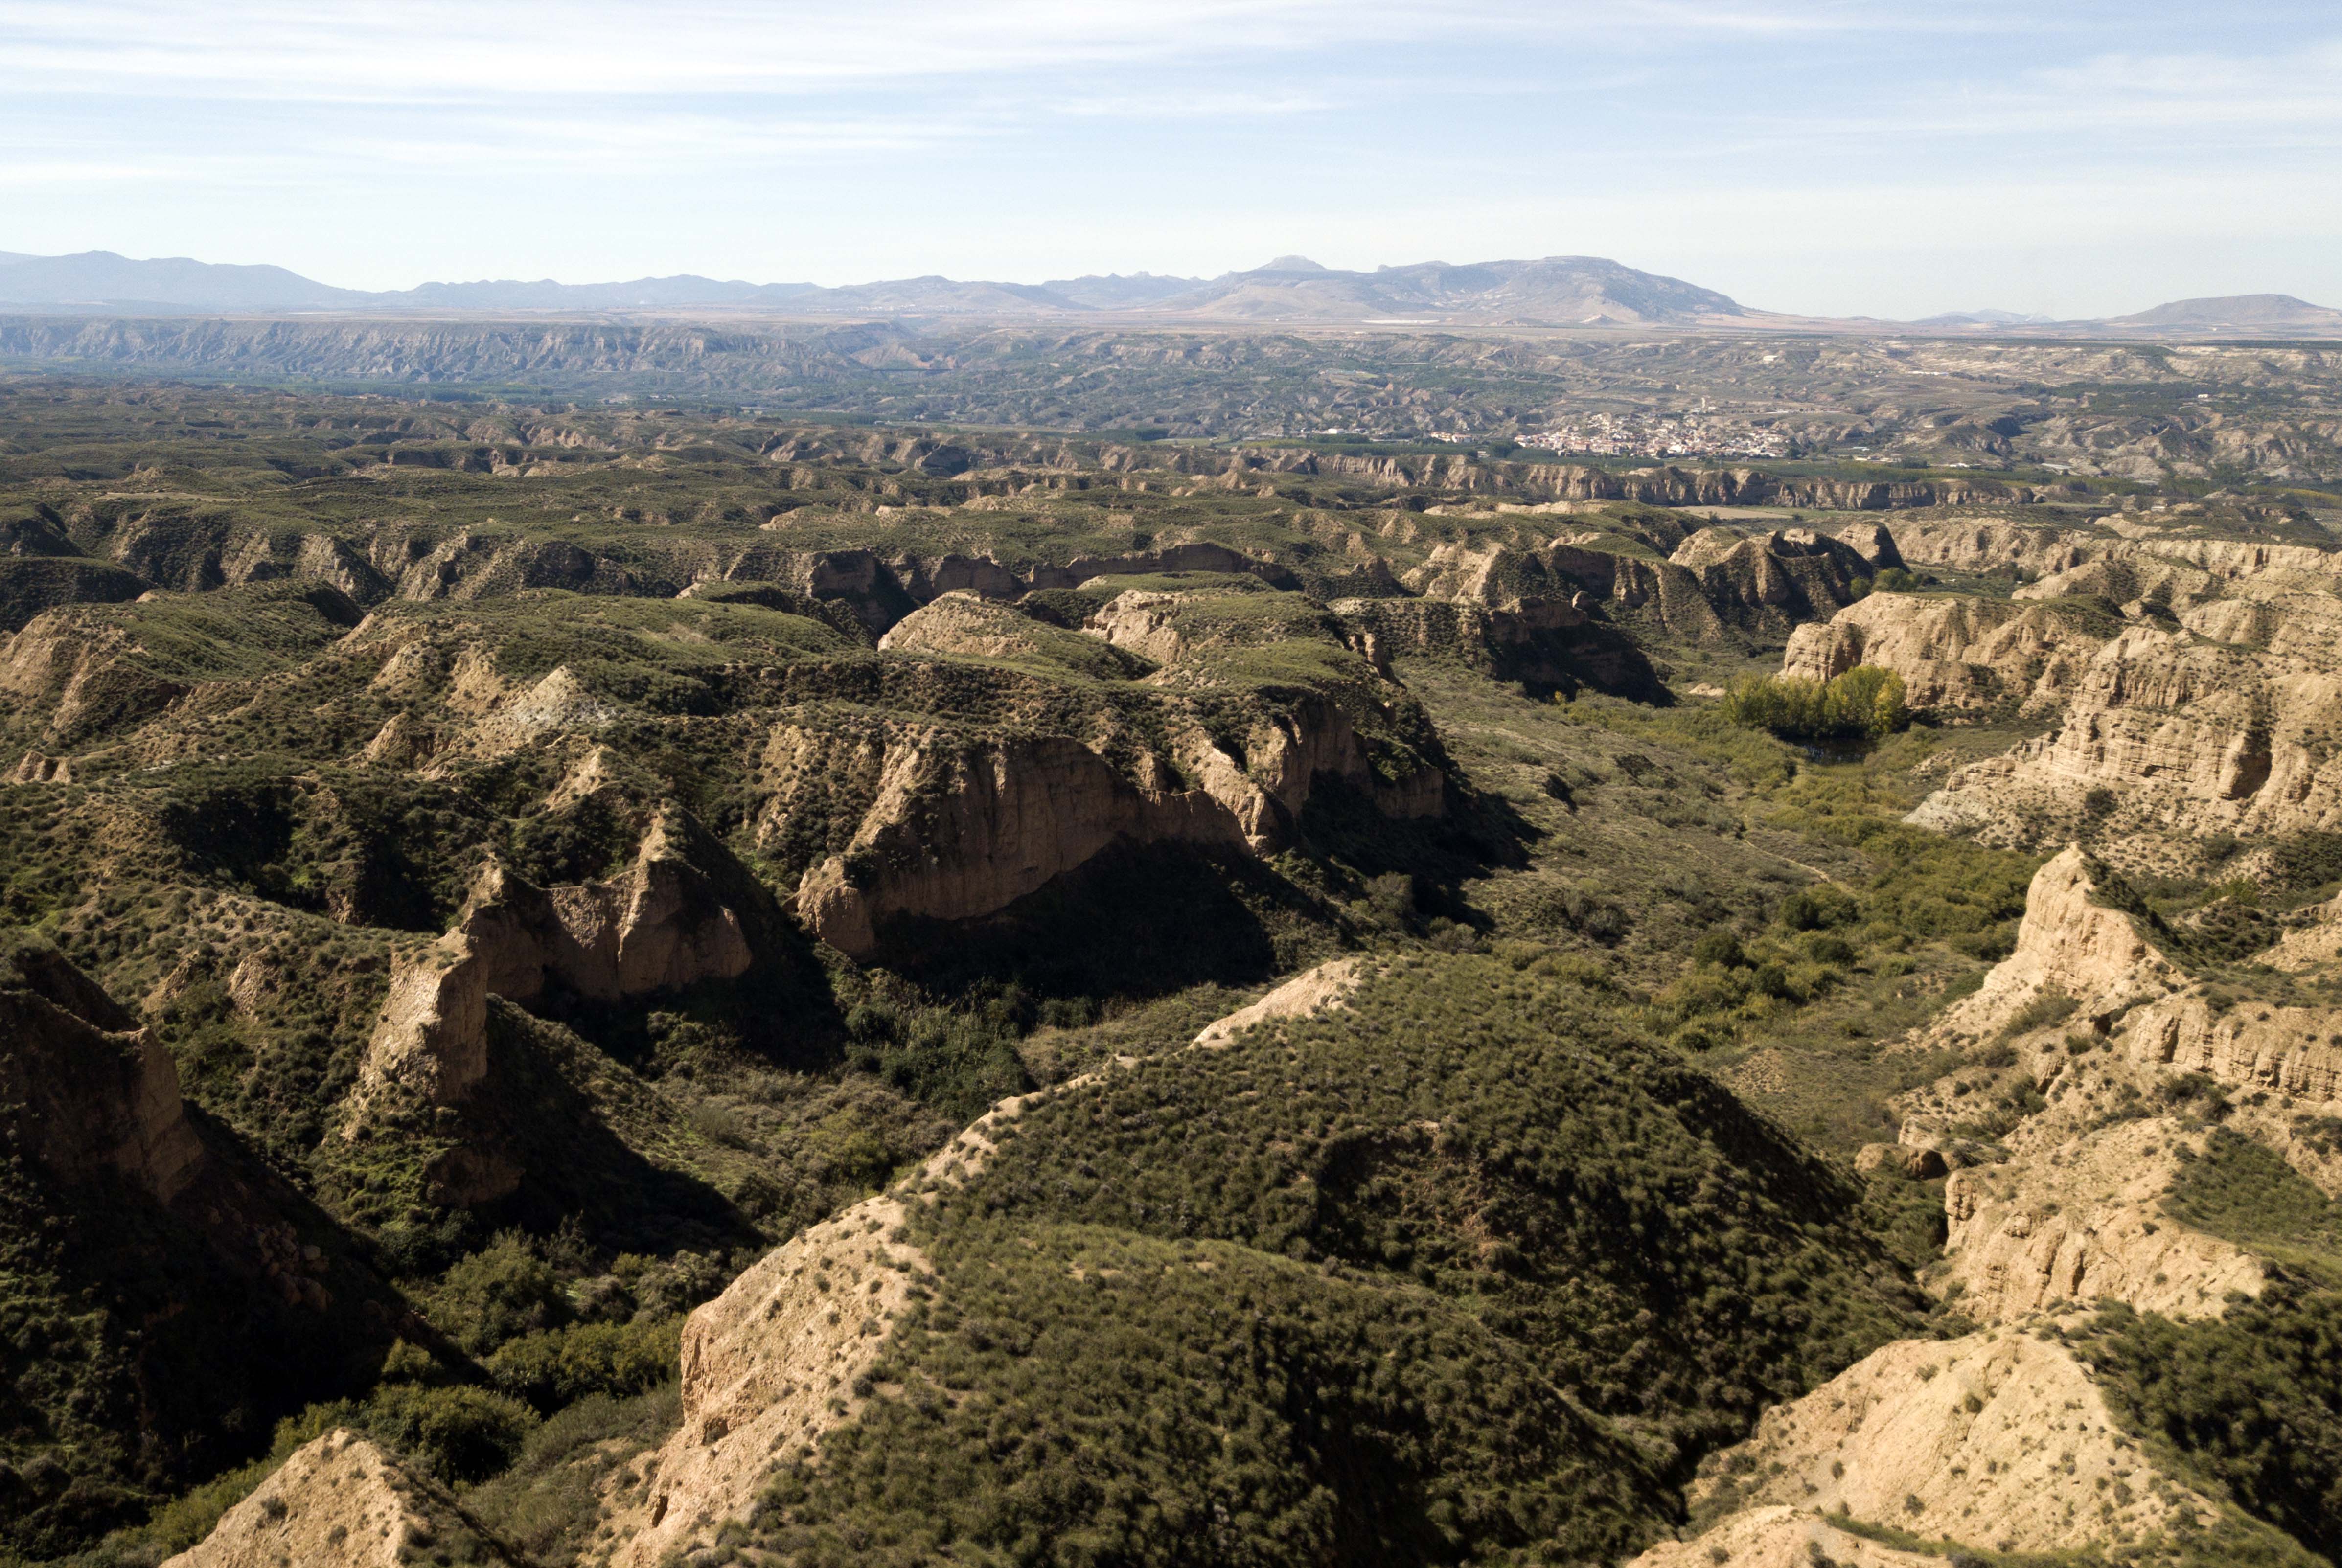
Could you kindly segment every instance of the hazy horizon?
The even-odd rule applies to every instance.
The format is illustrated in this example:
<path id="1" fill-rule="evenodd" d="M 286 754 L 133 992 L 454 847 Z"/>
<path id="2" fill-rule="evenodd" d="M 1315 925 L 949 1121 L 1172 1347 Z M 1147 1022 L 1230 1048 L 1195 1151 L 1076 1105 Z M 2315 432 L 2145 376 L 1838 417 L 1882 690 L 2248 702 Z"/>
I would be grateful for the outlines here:
<path id="1" fill-rule="evenodd" d="M 1324 0 L 1206 0 L 1168 15 L 1040 0 L 975 0 L 960 6 L 691 4 L 651 14 L 608 4 L 504 8 L 496 28 L 442 0 L 395 8 L 249 3 L 194 14 L 134 0 L 0 5 L 0 55 L 23 86 L 0 113 L 11 250 L 274 264 L 337 286 L 380 290 L 488 278 L 596 283 L 676 275 L 832 285 L 926 275 L 1030 283 L 1100 272 L 1214 276 L 1295 253 L 1340 269 L 1565 255 L 1604 256 L 1786 313 L 1907 318 L 1990 307 L 2065 319 L 2122 315 L 2182 297 L 2272 292 L 2342 304 L 2342 205 L 2301 195 L 2342 187 L 2342 95 L 2314 85 L 2342 69 L 2342 27 L 2327 6 L 2257 3 L 2221 13 L 2091 3 L 2043 15 L 2000 4 L 1950 15 L 1859 4 L 1338 5 Z"/>

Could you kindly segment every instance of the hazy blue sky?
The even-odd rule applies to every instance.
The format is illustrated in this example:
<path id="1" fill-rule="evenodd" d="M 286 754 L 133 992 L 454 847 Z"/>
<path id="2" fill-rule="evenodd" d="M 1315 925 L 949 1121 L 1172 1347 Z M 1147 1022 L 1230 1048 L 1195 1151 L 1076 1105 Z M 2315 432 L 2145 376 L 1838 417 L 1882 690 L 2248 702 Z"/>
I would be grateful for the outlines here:
<path id="1" fill-rule="evenodd" d="M 1296 251 L 1337 266 L 1587 253 L 1685 277 L 1769 309 L 1905 315 L 1987 305 L 2066 315 L 2122 312 L 2182 295 L 2277 290 L 2342 306 L 2342 3 L 1851 3 L 1574 0 L 1201 0 L 1178 5 L 1005 0 L 620 4 L 0 1 L 0 249 L 270 261 L 351 287 L 515 275 L 590 281 L 687 271 L 762 281 L 849 282 L 926 273 L 1028 281 L 1089 271 L 1216 273 Z"/>

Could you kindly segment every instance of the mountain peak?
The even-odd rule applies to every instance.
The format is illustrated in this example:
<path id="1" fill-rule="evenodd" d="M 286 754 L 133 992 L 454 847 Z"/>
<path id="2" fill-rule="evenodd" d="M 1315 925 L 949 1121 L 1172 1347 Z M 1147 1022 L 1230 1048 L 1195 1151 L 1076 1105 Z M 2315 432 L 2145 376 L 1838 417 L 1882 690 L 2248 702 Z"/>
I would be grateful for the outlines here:
<path id="1" fill-rule="evenodd" d="M 1286 255 L 1274 259 L 1256 270 L 1261 272 L 1326 272 L 1327 268 L 1309 258 L 1296 255 Z"/>

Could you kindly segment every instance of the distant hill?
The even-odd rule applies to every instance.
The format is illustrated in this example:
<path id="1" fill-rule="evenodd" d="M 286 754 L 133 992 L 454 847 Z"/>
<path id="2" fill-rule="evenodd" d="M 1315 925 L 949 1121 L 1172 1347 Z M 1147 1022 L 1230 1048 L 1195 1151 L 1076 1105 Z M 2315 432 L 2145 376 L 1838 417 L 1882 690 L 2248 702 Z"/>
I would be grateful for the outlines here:
<path id="1" fill-rule="evenodd" d="M 1572 256 L 1455 265 L 1438 261 L 1354 273 L 1326 268 L 1304 257 L 1286 255 L 1252 271 L 1226 275 L 1187 294 L 1168 296 L 1157 305 L 1164 313 L 1242 319 L 1292 318 L 1461 317 L 1477 321 L 1578 325 L 1685 325 L 1750 315 L 1727 295 L 1601 258 Z"/>
<path id="2" fill-rule="evenodd" d="M 1083 309 L 1109 310 L 1148 307 L 1167 297 L 1188 292 L 1204 285 L 1204 279 L 1156 275 L 1142 272 L 1126 276 L 1120 275 L 1093 275 L 1044 282 L 1040 288 Z"/>
<path id="3" fill-rule="evenodd" d="M 1210 279 L 1154 275 L 1089 275 L 1036 285 L 926 275 L 837 286 L 715 279 L 690 274 L 596 284 L 509 280 L 427 283 L 407 290 L 371 292 L 335 287 L 275 266 L 213 265 L 182 257 L 140 260 L 98 250 L 55 257 L 0 251 L 0 309 L 88 315 L 330 313 L 355 315 L 731 312 L 859 319 L 1110 317 L 1263 324 L 1286 323 L 1771 329 L 1857 333 L 1899 331 L 2033 336 L 2342 336 L 2342 313 L 2278 294 L 2182 300 L 2111 320 L 2060 321 L 1995 308 L 1946 313 L 1910 322 L 1779 315 L 1746 307 L 1722 293 L 1596 256 L 1556 256 L 1457 265 L 1436 261 L 1351 272 L 1293 254 Z"/>
<path id="4" fill-rule="evenodd" d="M 2134 315 L 2112 318 L 2104 325 L 2113 327 L 2135 327 L 2265 335 L 2274 331 L 2330 333 L 2342 328 L 2342 311 L 2317 305 L 2287 295 L 2261 294 L 2188 299 L 2167 303 Z"/>
<path id="5" fill-rule="evenodd" d="M 2053 318 L 2042 315 L 1996 309 L 1984 309 L 1974 311 L 1944 313 L 1917 320 L 1908 325 L 1926 327 L 1972 326 L 1986 325 L 1997 326 L 2047 325 Z"/>
<path id="6" fill-rule="evenodd" d="M 775 307 L 816 288 L 811 284 L 758 285 L 737 281 L 723 282 L 692 275 L 596 285 L 563 285 L 548 279 L 535 282 L 487 281 L 463 284 L 430 283 L 411 290 L 372 296 L 379 301 L 402 300 L 422 307 L 463 310 L 616 310 L 680 308 L 717 305 Z"/>
<path id="7" fill-rule="evenodd" d="M 0 304 L 57 307 L 120 307 L 275 312 L 365 308 L 376 296 L 320 284 L 278 266 L 206 264 L 185 258 L 133 260 L 110 252 L 96 251 L 60 256 L 15 257 L 0 266 Z"/>
<path id="8" fill-rule="evenodd" d="M 55 257 L 0 256 L 0 305 L 101 313 L 121 308 L 267 313 L 299 311 L 608 311 L 734 309 L 828 315 L 1036 315 L 1136 312 L 1233 320 L 1421 317 L 1590 325 L 1679 324 L 1747 314 L 1726 295 L 1598 258 L 1564 257 L 1456 265 L 1436 262 L 1361 272 L 1341 271 L 1292 255 L 1210 280 L 1143 274 L 1091 275 L 1033 285 L 924 276 L 835 287 L 722 281 L 689 275 L 594 285 L 507 280 L 427 284 L 405 291 L 367 292 L 335 288 L 276 267 L 215 265 L 181 258 L 146 261 L 94 252 Z"/>

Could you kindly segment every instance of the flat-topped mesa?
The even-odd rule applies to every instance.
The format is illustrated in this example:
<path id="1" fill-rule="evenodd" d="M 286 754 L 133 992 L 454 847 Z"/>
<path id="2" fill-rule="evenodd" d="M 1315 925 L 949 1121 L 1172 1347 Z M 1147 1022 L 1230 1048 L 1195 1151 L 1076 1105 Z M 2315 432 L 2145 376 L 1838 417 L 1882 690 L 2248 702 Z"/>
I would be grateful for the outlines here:
<path id="1" fill-rule="evenodd" d="M 162 1044 L 51 945 L 25 932 L 0 932 L 0 1127 L 9 1144 L 63 1179 L 75 1182 L 118 1174 L 166 1204 L 185 1190 L 203 1164 L 204 1150 L 185 1114 L 175 1064 Z"/>

